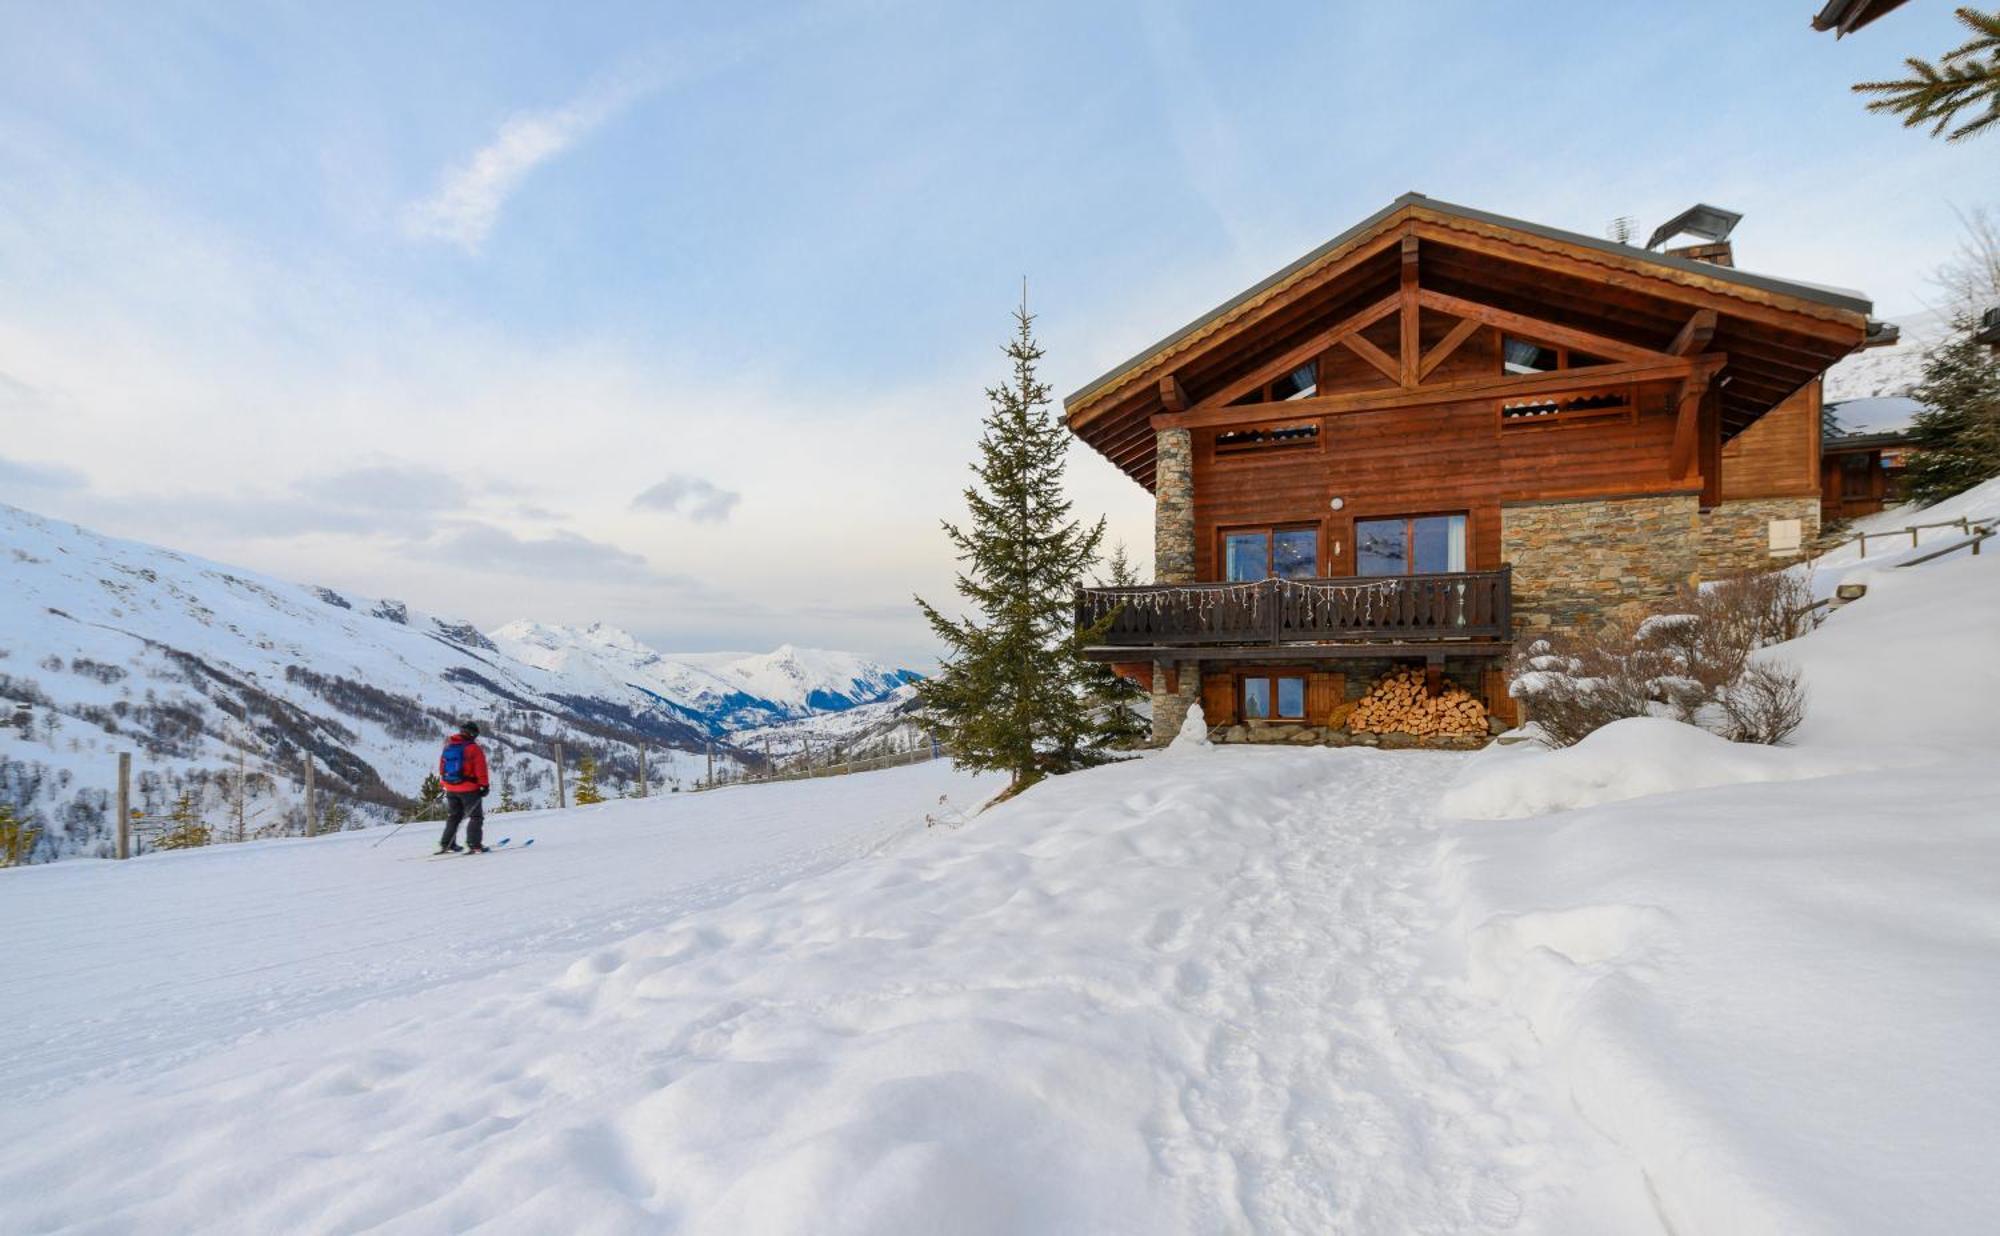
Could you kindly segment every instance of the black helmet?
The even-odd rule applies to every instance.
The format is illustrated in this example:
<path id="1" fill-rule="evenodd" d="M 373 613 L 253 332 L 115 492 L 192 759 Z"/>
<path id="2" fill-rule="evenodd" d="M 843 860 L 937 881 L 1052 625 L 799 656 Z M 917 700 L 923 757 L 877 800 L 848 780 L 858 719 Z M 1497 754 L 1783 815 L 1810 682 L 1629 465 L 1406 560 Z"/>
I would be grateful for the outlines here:
<path id="1" fill-rule="evenodd" d="M 459 727 L 460 733 L 469 739 L 476 739 L 480 733 L 480 726 L 475 721 L 465 721 Z"/>

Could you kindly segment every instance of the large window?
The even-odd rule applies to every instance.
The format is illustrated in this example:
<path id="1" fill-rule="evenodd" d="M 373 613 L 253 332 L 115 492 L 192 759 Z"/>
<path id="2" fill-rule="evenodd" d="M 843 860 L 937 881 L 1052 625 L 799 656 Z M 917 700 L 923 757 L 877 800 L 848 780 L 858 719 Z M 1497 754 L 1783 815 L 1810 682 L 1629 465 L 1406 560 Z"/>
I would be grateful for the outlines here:
<path id="1" fill-rule="evenodd" d="M 1318 531 L 1312 527 L 1233 530 L 1222 537 L 1225 578 L 1230 582 L 1251 582 L 1270 577 L 1301 579 L 1315 577 L 1318 569 Z"/>
<path id="2" fill-rule="evenodd" d="M 1306 681 L 1303 675 L 1246 675 L 1241 678 L 1242 716 L 1251 720 L 1299 720 L 1306 716 Z"/>
<path id="3" fill-rule="evenodd" d="M 1355 527 L 1357 574 L 1365 576 L 1458 572 L 1466 570 L 1466 516 L 1459 514 L 1357 520 Z"/>

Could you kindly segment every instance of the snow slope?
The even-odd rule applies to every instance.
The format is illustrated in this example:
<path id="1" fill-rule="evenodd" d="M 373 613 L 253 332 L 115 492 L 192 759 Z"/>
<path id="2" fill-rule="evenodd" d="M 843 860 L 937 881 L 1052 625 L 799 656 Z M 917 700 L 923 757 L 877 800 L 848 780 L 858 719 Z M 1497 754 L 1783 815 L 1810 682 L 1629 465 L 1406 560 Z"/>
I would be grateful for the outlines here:
<path id="1" fill-rule="evenodd" d="M 17 994 L 27 1051 L 0 1079 L 0 1229 L 11 1231 L 879 1233 L 1649 1231 L 1651 1210 L 1640 1174 L 1570 1110 L 1527 1028 L 1441 971 L 1436 830 L 1408 812 L 1450 768 L 1452 756 L 1355 750 L 1250 750 L 1135 762 L 1045 784 L 952 833 L 917 823 L 939 791 L 969 803 L 992 791 L 929 766 L 832 780 L 751 787 L 505 824 L 539 834 L 532 851 L 414 863 L 424 838 L 368 849 L 369 835 L 0 873 L 0 987 Z"/>
<path id="2" fill-rule="evenodd" d="M 1963 554 L 1910 568 L 1866 571 L 1870 592 L 1805 637 L 1762 653 L 1800 666 L 1812 705 L 1790 748 L 1743 751 L 1668 721 L 1620 721 L 1565 752 L 1499 751 L 1468 761 L 1442 803 L 1454 814 L 1528 818 L 1456 826 L 1448 832 L 1471 973 L 1482 989 L 1517 1009 L 1560 1060 L 1579 1109 L 1641 1162 L 1673 1232 L 1959 1232 L 1989 1229 L 2000 1195 L 1990 1164 L 2000 1145 L 2000 1070 L 1990 1055 L 1990 1028 L 2000 1020 L 2000 797 L 1990 703 L 2000 692 L 2000 556 Z"/>
<path id="3" fill-rule="evenodd" d="M 1900 329 L 1899 342 L 1893 346 L 1863 350 L 1841 360 L 1828 371 L 1824 383 L 1824 399 L 1831 404 L 1851 400 L 1904 396 L 1912 385 L 1921 380 L 1925 353 L 1950 334 L 1950 320 L 1943 311 L 1928 310 L 1891 316 Z"/>

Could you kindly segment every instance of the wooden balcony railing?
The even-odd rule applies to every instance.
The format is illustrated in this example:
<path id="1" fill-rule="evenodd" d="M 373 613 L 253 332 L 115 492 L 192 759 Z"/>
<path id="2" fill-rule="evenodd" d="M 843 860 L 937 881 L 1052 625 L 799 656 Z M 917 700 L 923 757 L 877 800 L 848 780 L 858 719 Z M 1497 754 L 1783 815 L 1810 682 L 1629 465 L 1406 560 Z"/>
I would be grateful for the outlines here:
<path id="1" fill-rule="evenodd" d="M 1461 640 L 1505 641 L 1512 638 L 1510 569 L 1496 571 L 1300 580 L 1273 579 L 1239 584 L 1204 583 L 1079 589 L 1075 617 L 1080 631 L 1110 619 L 1110 625 L 1094 645 L 1113 647 L 1176 647 L 1359 643 L 1404 643 Z"/>

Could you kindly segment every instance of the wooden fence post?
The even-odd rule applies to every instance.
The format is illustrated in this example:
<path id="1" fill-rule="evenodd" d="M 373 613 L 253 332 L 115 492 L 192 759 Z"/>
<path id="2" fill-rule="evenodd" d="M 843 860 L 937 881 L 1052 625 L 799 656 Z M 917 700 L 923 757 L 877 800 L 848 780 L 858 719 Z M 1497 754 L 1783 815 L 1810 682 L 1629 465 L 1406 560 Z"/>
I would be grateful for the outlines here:
<path id="1" fill-rule="evenodd" d="M 714 743 L 711 739 L 706 745 L 706 760 L 707 764 L 706 783 L 709 788 L 713 788 L 715 783 L 714 760 Z"/>
<path id="2" fill-rule="evenodd" d="M 554 761 L 558 792 L 557 805 L 559 810 L 567 807 L 564 751 L 563 744 L 559 741 L 554 744 Z"/>
<path id="3" fill-rule="evenodd" d="M 1857 539 L 1859 543 L 1860 557 L 1865 558 L 1867 554 L 1867 533 L 1857 533 Z"/>
<path id="4" fill-rule="evenodd" d="M 304 772 L 304 784 L 305 836 L 310 837 L 316 835 L 317 823 L 315 775 L 314 759 L 308 752 L 305 757 Z"/>
<path id="5" fill-rule="evenodd" d="M 639 784 L 639 797 L 644 798 L 648 793 L 645 750 L 643 744 L 637 747 Z"/>
<path id="6" fill-rule="evenodd" d="M 1919 529 L 1913 526 L 1908 529 L 1911 536 L 1913 550 L 1919 546 Z"/>
<path id="7" fill-rule="evenodd" d="M 117 793 L 116 857 L 122 860 L 130 857 L 130 829 L 131 821 L 130 798 L 130 782 L 131 756 L 127 751 L 118 754 Z"/>

